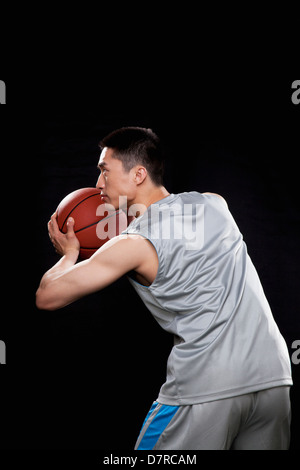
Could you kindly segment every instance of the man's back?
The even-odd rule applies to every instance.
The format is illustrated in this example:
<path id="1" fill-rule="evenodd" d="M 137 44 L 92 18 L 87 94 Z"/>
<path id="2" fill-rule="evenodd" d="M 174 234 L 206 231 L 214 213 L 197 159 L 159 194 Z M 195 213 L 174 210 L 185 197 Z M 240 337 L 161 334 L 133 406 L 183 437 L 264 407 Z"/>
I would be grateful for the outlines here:
<path id="1" fill-rule="evenodd" d="M 256 271 L 249 256 L 242 236 L 223 199 L 216 195 L 192 192 L 169 196 L 150 206 L 146 212 L 129 226 L 125 233 L 141 235 L 151 241 L 155 248 L 159 259 L 158 273 L 153 283 L 148 288 L 131 279 L 132 284 L 162 328 L 174 335 L 175 343 L 168 361 L 167 379 L 159 394 L 159 402 L 168 405 L 184 405 L 211 401 L 284 385 L 292 385 L 289 358 L 287 348 L 274 320 Z"/>

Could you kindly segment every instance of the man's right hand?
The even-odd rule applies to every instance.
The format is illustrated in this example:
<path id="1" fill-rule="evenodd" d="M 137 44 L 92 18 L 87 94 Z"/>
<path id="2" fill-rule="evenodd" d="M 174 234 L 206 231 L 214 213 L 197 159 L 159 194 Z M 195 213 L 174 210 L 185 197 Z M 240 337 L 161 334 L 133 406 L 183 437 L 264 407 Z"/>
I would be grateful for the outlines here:
<path id="1" fill-rule="evenodd" d="M 74 229 L 74 220 L 71 216 L 67 222 L 67 233 L 65 234 L 60 231 L 57 222 L 57 213 L 55 212 L 51 217 L 50 221 L 48 223 L 48 231 L 50 239 L 57 253 L 64 257 L 68 252 L 73 251 L 79 253 L 80 248 L 80 244 L 78 239 L 75 234 Z"/>

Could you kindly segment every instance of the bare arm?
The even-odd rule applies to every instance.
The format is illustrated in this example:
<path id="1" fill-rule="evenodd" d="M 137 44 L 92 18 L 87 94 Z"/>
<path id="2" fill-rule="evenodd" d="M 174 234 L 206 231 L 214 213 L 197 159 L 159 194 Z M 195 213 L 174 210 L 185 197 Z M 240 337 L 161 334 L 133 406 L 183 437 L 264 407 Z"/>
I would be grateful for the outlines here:
<path id="1" fill-rule="evenodd" d="M 78 248 L 73 236 L 73 224 L 68 231 L 69 241 L 66 235 L 56 233 L 56 220 L 52 220 L 54 229 L 48 229 L 54 245 L 63 255 L 59 262 L 43 275 L 36 296 L 36 302 L 38 309 L 55 310 L 61 308 L 86 295 L 102 289 L 116 280 L 129 271 L 134 270 L 141 273 L 151 281 L 155 276 L 157 269 L 157 261 L 154 249 L 148 241 L 140 237 L 122 235 L 115 237 L 103 246 L 89 259 L 76 264 L 78 253 Z"/>
<path id="2" fill-rule="evenodd" d="M 104 288 L 116 280 L 129 271 L 138 269 L 141 260 L 140 249 L 141 243 L 145 244 L 145 240 L 137 240 L 121 235 L 114 238 L 108 242 L 101 248 L 89 259 L 75 265 L 74 257 L 72 252 L 67 253 L 60 261 L 43 276 L 38 290 L 36 296 L 36 301 L 38 308 L 49 310 L 55 310 L 63 307 L 84 296 Z"/>

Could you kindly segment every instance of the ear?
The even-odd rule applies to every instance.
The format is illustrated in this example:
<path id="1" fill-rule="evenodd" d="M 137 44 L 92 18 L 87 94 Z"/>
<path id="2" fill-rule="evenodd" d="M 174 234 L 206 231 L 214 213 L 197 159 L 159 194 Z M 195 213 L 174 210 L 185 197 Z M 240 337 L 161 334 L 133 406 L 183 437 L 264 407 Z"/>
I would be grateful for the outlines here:
<path id="1" fill-rule="evenodd" d="M 145 167 L 141 166 L 136 166 L 135 168 L 134 179 L 137 185 L 141 184 L 145 179 L 147 175 L 147 171 Z"/>

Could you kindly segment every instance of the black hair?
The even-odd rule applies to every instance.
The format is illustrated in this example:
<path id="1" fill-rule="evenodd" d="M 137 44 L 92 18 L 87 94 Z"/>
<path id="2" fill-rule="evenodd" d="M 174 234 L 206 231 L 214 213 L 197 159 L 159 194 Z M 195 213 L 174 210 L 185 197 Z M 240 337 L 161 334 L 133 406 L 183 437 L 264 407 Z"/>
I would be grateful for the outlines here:
<path id="1" fill-rule="evenodd" d="M 122 161 L 125 171 L 129 172 L 135 165 L 142 164 L 146 169 L 153 183 L 158 186 L 163 184 L 163 176 L 164 168 L 162 147 L 158 136 L 150 129 L 138 127 L 123 127 L 112 132 L 102 139 L 98 146 L 101 148 L 107 147 L 114 150 L 112 157 Z"/>

